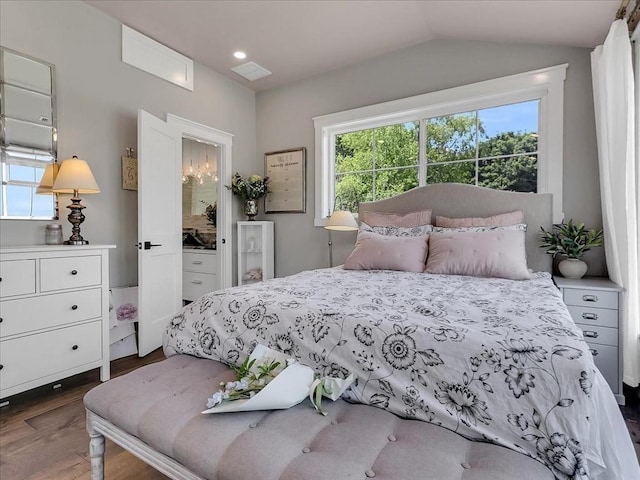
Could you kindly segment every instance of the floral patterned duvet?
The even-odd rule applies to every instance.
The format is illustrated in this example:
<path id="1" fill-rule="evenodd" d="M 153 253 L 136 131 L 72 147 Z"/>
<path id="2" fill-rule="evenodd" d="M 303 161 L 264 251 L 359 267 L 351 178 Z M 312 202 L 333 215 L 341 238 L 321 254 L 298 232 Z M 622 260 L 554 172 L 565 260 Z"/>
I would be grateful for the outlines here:
<path id="1" fill-rule="evenodd" d="M 166 356 L 182 353 L 238 365 L 258 342 L 283 352 L 314 368 L 319 375 L 345 377 L 352 371 L 358 378 L 343 398 L 388 410 L 400 416 L 435 423 L 470 438 L 499 444 L 532 457 L 547 465 L 559 480 L 589 478 L 586 453 L 599 455 L 599 445 L 589 445 L 590 431 L 597 419 L 591 392 L 595 369 L 591 354 L 548 274 L 536 273 L 530 280 L 520 281 L 385 271 L 349 271 L 338 268 L 305 272 L 252 285 L 213 292 L 188 305 L 174 317 L 165 334 L 164 348 Z"/>

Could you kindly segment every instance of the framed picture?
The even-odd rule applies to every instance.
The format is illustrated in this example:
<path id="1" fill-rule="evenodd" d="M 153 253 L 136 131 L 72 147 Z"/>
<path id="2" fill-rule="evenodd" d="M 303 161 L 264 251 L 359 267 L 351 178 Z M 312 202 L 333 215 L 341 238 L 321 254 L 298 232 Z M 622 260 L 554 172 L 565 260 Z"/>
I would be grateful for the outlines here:
<path id="1" fill-rule="evenodd" d="M 137 159 L 132 157 L 126 156 L 122 156 L 122 188 L 126 190 L 137 190 Z"/>
<path id="2" fill-rule="evenodd" d="M 306 151 L 304 147 L 287 150 L 265 153 L 265 174 L 269 179 L 270 192 L 265 196 L 265 213 L 306 213 Z"/>

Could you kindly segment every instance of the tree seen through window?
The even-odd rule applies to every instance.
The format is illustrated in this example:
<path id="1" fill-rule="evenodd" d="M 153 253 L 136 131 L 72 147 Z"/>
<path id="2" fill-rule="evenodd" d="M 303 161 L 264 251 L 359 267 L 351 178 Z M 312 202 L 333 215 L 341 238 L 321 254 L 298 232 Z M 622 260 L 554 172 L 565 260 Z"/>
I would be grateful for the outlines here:
<path id="1" fill-rule="evenodd" d="M 426 178 L 419 178 L 420 121 L 409 122 L 335 135 L 335 186 L 336 208 L 357 212 L 358 202 L 383 199 L 427 183 L 457 182 L 497 189 L 524 192 L 537 192 L 537 158 L 538 144 L 537 131 L 539 102 L 536 100 L 522 103 L 424 119 L 426 130 L 424 163 Z"/>

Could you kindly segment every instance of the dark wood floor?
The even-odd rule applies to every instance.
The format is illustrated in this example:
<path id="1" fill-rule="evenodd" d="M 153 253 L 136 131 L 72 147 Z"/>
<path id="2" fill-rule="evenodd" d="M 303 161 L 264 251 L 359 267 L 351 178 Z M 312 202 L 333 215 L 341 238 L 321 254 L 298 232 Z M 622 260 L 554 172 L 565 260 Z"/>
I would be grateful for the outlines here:
<path id="1" fill-rule="evenodd" d="M 51 385 L 9 398 L 10 405 L 0 408 L 0 480 L 36 480 L 51 479 L 62 480 L 71 479 L 90 480 L 89 439 L 85 426 L 85 412 L 82 400 L 85 393 L 100 383 L 98 369 L 60 382 L 61 387 L 53 390 Z M 166 480 L 167 478 L 107 439 L 105 460 L 106 468 L 106 478 L 110 480 Z M 163 352 L 159 349 L 144 358 L 129 357 L 111 362 L 111 377 L 124 374 L 140 366 L 164 359 Z"/>

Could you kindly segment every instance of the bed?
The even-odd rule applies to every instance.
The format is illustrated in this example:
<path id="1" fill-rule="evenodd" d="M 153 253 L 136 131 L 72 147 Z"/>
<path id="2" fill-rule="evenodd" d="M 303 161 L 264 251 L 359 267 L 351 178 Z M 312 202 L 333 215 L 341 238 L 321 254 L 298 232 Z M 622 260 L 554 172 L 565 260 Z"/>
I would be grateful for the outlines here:
<path id="1" fill-rule="evenodd" d="M 444 184 L 418 188 L 390 199 L 361 204 L 360 215 L 364 219 L 369 212 L 400 214 L 430 208 L 433 214 L 448 217 L 485 217 L 517 209 L 522 210 L 528 230 L 490 232 L 492 245 L 513 237 L 526 239 L 526 265 L 536 271 L 525 280 L 389 270 L 348 270 L 342 267 L 305 272 L 285 278 L 211 293 L 180 310 L 167 328 L 163 347 L 168 360 L 97 387 L 85 397 L 94 479 L 101 479 L 103 435 L 111 438 L 173 478 L 203 479 L 298 478 L 302 479 L 379 477 L 417 479 L 500 478 L 617 479 L 640 478 L 634 451 L 613 395 L 595 367 L 591 355 L 550 277 L 550 258 L 537 247 L 538 228 L 551 226 L 551 196 L 497 191 L 463 185 Z M 290 410 L 217 415 L 213 418 L 199 415 L 203 403 L 221 379 L 230 379 L 229 365 L 240 363 L 259 342 L 281 351 L 312 367 L 320 375 L 344 377 L 353 372 L 358 379 L 339 401 L 329 405 L 327 418 L 313 413 L 304 403 Z M 483 232 L 472 236 L 440 231 L 430 234 L 430 241 L 486 240 Z M 418 242 L 419 235 L 405 240 L 402 249 Z"/>

